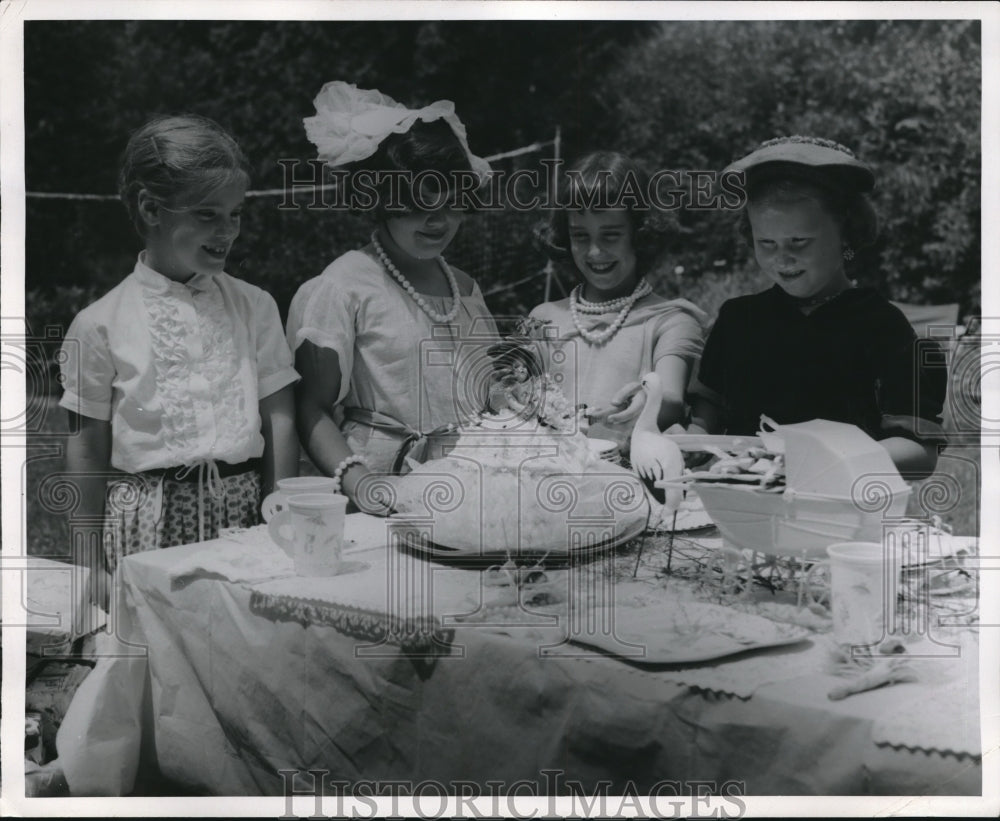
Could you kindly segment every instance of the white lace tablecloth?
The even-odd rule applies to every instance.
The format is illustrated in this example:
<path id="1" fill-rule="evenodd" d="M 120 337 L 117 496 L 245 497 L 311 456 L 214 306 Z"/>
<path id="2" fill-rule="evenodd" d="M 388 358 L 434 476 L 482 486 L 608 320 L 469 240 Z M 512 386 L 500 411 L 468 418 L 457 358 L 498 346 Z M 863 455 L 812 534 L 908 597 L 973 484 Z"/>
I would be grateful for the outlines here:
<path id="1" fill-rule="evenodd" d="M 685 666 L 648 664 L 563 641 L 568 657 L 540 652 L 543 643 L 559 644 L 561 633 L 539 617 L 551 608 L 539 607 L 526 624 L 506 623 L 487 612 L 504 594 L 483 582 L 484 574 L 422 561 L 388 544 L 385 520 L 357 515 L 347 519 L 345 558 L 354 571 L 325 580 L 293 577 L 291 563 L 259 527 L 206 543 L 129 556 L 122 564 L 113 648 L 83 684 L 58 735 L 59 754 L 71 790 L 82 796 L 130 793 L 143 749 L 154 750 L 163 775 L 198 792 L 222 795 L 281 795 L 280 769 L 327 769 L 349 779 L 505 779 L 509 783 L 555 768 L 592 786 L 602 780 L 646 790 L 665 776 L 681 781 L 737 777 L 756 795 L 830 795 L 923 790 L 975 796 L 981 764 L 946 751 L 975 749 L 952 739 L 956 724 L 978 724 L 977 681 L 970 678 L 964 700 L 944 687 L 920 683 L 894 685 L 832 702 L 825 695 L 840 680 L 823 669 L 823 647 L 818 640 Z M 653 573 L 633 580 L 630 560 L 627 578 L 603 576 L 613 583 L 586 589 L 589 595 L 614 595 L 614 607 L 636 610 L 666 606 L 687 583 Z M 372 641 L 379 617 L 429 615 L 448 634 L 436 660 L 413 659 L 404 641 Z M 589 564 L 590 573 L 547 569 L 551 584 L 600 580 L 604 568 Z M 948 700 L 950 720 L 927 717 L 930 702 Z M 808 763 L 822 743 L 823 766 Z M 398 584 L 402 580 L 427 582 L 418 589 Z M 941 756 L 914 752 L 943 749 Z"/>
<path id="2" fill-rule="evenodd" d="M 236 583 L 251 583 L 296 577 L 292 560 L 271 538 L 266 524 L 251 528 L 225 531 L 212 544 L 212 549 L 181 554 L 177 562 L 170 569 L 171 586 L 180 587 L 200 578 L 214 578 Z M 345 561 L 352 561 L 355 554 L 385 546 L 385 519 L 357 513 L 345 518 L 344 555 Z"/>

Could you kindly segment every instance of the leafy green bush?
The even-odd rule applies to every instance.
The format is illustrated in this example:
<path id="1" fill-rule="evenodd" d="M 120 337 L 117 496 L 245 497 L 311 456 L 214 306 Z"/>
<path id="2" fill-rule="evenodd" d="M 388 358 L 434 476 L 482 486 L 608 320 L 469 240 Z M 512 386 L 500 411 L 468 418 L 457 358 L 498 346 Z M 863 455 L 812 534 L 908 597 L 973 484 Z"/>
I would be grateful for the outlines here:
<path id="1" fill-rule="evenodd" d="M 29 21 L 25 28 L 25 107 L 26 177 L 29 190 L 113 194 L 118 157 L 130 132 L 153 114 L 191 110 L 215 118 L 239 138 L 253 164 L 253 188 L 281 188 L 285 182 L 279 159 L 314 157 L 301 123 L 322 83 L 339 77 L 382 90 L 412 105 L 450 97 L 466 124 L 474 150 L 485 155 L 548 139 L 561 127 L 564 158 L 595 148 L 612 148 L 639 156 L 655 169 L 719 170 L 760 141 L 783 133 L 817 134 L 851 145 L 877 172 L 882 239 L 855 267 L 858 278 L 905 302 L 960 302 L 964 316 L 979 311 L 981 26 L 976 20 L 920 21 L 600 22 L 473 22 Z M 139 244 L 118 202 L 28 200 L 26 242 L 28 311 L 31 324 L 68 324 L 79 287 L 89 296 L 105 292 L 131 269 Z M 276 198 L 249 199 L 243 231 L 231 257 L 231 272 L 271 291 L 283 312 L 297 287 L 345 250 L 363 245 L 371 226 L 365 218 L 319 209 L 280 210 Z M 712 313 L 724 297 L 757 288 L 754 261 L 734 230 L 734 214 L 718 210 L 677 212 L 677 232 L 650 278 L 660 290 L 689 297 Z M 539 213 L 472 216 L 449 251 L 449 260 L 478 278 L 494 312 L 521 315 L 543 299 L 545 259 L 530 241 Z"/>
<path id="2" fill-rule="evenodd" d="M 873 199 L 882 223 L 881 241 L 857 269 L 859 278 L 906 302 L 960 302 L 965 313 L 978 312 L 980 273 L 980 110 L 981 76 L 980 27 L 977 21 L 814 21 L 806 22 L 667 22 L 605 77 L 596 94 L 606 116 L 594 118 L 606 143 L 641 157 L 657 168 L 720 170 L 764 140 L 780 135 L 801 134 L 829 137 L 853 148 L 859 157 L 874 168 L 879 183 Z M 682 229 L 673 256 L 689 273 L 712 271 L 716 260 L 726 260 L 737 270 L 749 263 L 749 252 L 732 232 L 732 215 L 718 211 L 690 211 L 680 214 Z"/>

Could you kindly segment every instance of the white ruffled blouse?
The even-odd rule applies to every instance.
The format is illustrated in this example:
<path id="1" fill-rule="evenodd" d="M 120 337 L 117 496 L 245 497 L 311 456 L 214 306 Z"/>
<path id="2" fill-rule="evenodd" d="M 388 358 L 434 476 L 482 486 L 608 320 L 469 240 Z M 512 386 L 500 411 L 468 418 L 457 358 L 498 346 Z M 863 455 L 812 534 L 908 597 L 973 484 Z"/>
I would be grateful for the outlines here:
<path id="1" fill-rule="evenodd" d="M 198 274 L 186 283 L 176 282 L 146 266 L 141 253 L 133 272 L 114 289 L 79 313 L 72 323 L 63 344 L 61 364 L 64 392 L 60 405 L 83 416 L 112 422 L 112 467 L 133 473 L 147 470 L 193 464 L 206 458 L 236 464 L 262 455 L 264 446 L 258 402 L 297 380 L 274 299 L 260 288 L 223 273 L 211 276 Z"/>

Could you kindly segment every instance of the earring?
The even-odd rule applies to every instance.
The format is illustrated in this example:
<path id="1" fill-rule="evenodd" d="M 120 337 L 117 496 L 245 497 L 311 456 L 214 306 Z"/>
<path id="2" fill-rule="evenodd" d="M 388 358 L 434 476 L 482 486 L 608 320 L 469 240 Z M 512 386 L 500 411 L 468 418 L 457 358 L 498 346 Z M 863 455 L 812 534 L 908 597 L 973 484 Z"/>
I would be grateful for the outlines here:
<path id="1" fill-rule="evenodd" d="M 855 251 L 849 247 L 845 247 L 842 252 L 843 259 L 848 262 L 853 260 L 855 257 Z"/>

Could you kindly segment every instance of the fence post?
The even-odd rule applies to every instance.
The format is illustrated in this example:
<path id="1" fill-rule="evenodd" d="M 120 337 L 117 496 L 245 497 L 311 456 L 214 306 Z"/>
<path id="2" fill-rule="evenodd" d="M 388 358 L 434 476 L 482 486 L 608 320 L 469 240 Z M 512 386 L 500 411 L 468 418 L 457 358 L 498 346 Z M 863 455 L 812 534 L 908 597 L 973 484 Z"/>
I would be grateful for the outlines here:
<path id="1" fill-rule="evenodd" d="M 553 142 L 554 148 L 553 152 L 556 163 L 554 167 L 553 179 L 550 181 L 553 193 L 557 184 L 558 161 L 561 155 L 561 126 L 557 125 Z M 545 275 L 544 302 L 549 302 L 551 294 L 551 286 L 553 274 L 553 265 L 550 259 L 545 266 Z"/>

